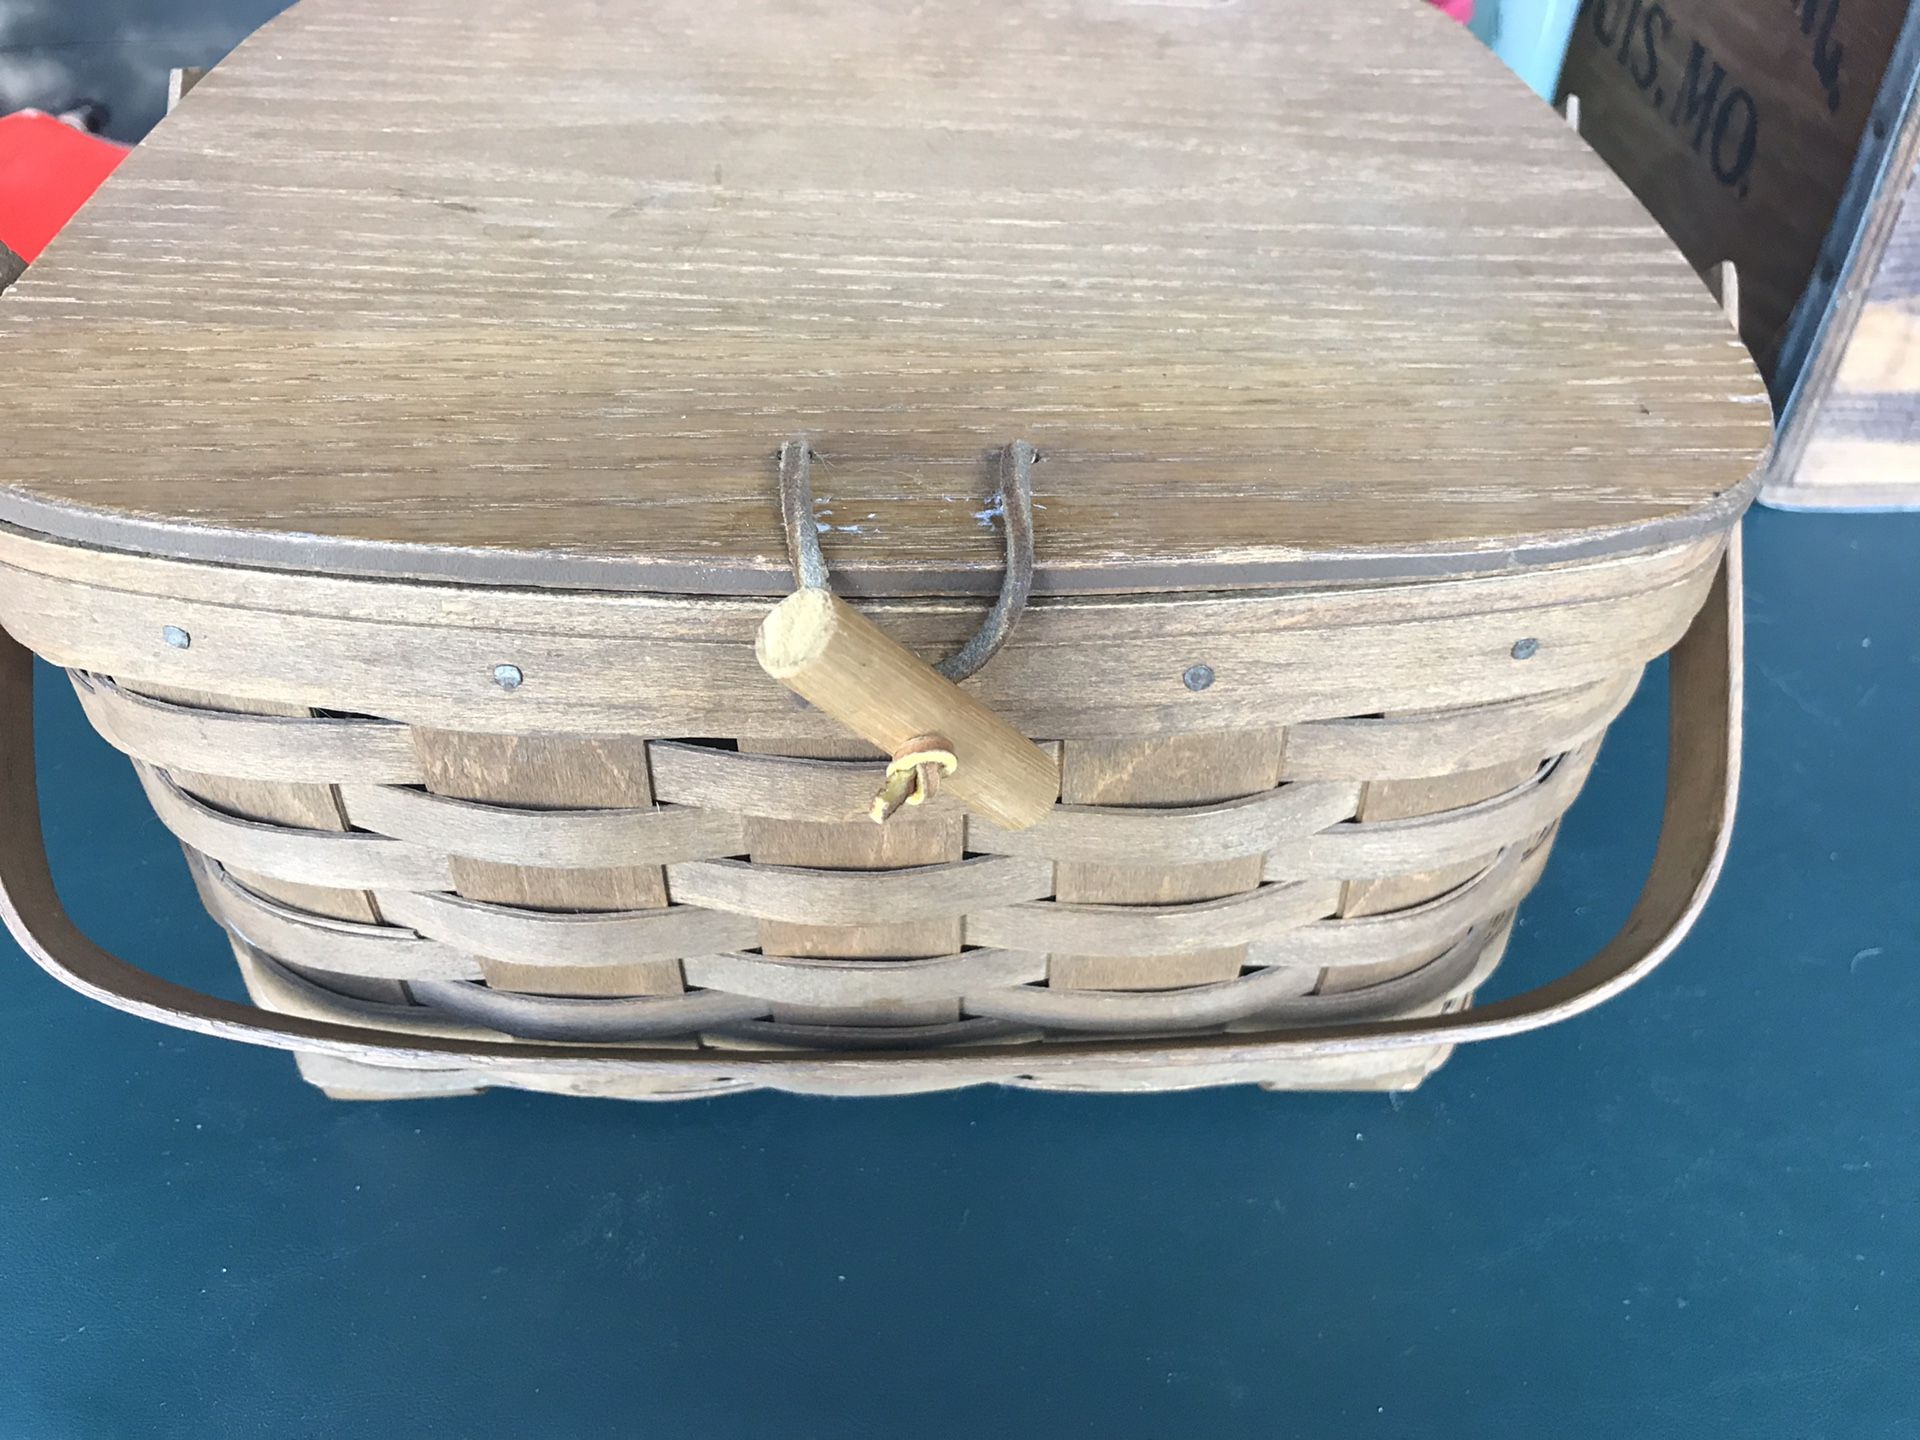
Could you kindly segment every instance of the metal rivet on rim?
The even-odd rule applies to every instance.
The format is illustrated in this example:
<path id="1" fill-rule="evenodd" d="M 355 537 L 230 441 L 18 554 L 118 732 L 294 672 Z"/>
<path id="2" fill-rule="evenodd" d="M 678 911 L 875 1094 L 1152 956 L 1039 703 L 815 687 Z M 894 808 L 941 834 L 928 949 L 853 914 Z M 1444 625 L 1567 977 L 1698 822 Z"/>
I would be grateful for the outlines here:
<path id="1" fill-rule="evenodd" d="M 185 650 L 191 646 L 191 636 L 187 631 L 176 625 L 169 624 L 163 627 L 162 636 L 164 642 L 168 647 Z"/>
<path id="2" fill-rule="evenodd" d="M 1539 641 L 1531 636 L 1515 642 L 1511 648 L 1511 654 L 1514 659 L 1523 661 L 1531 658 L 1539 651 Z"/>
<path id="3" fill-rule="evenodd" d="M 519 687 L 523 682 L 524 676 L 520 668 L 511 664 L 501 664 L 495 666 L 492 673 L 494 681 L 500 688 L 510 691 Z"/>
<path id="4" fill-rule="evenodd" d="M 1209 665 L 1197 664 L 1186 669 L 1183 675 L 1183 682 L 1186 688 L 1195 692 L 1204 691 L 1214 683 L 1215 673 Z"/>

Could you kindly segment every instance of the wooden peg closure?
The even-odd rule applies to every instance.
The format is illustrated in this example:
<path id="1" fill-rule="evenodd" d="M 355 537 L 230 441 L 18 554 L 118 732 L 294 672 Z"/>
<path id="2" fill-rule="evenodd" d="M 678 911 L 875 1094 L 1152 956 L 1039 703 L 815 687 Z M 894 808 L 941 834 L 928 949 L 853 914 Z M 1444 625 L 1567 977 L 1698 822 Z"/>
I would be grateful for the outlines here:
<path id="1" fill-rule="evenodd" d="M 1049 755 L 937 671 L 890 638 L 854 608 L 824 589 L 804 588 L 784 599 L 761 624 L 755 652 L 765 672 L 887 754 L 900 755 L 916 740 L 936 735 L 950 742 L 956 765 L 941 783 L 978 814 L 1007 830 L 1025 829 L 1048 815 L 1058 794 L 1058 769 Z"/>

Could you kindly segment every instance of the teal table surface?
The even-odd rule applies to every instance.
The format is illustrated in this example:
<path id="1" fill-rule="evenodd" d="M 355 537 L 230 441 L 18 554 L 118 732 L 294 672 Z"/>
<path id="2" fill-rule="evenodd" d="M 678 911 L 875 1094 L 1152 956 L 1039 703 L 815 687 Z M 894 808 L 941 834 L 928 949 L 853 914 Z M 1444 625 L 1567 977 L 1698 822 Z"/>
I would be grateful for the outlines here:
<path id="1" fill-rule="evenodd" d="M 1756 515 L 1749 524 L 1748 776 L 1730 866 L 1703 923 L 1669 966 L 1624 999 L 1562 1028 L 1467 1050 L 1410 1096 L 1275 1095 L 1248 1088 L 1128 1099 L 980 1090 L 906 1099 L 830 1100 L 764 1095 L 653 1105 L 519 1095 L 361 1105 L 332 1103 L 298 1082 L 286 1056 L 164 1030 L 81 1001 L 7 947 L 0 959 L 0 1440 L 82 1437 L 985 1437 L 1920 1436 L 1920 827 L 1920 519 Z M 43 776 L 54 865 L 71 910 L 106 945 L 185 981 L 237 995 L 230 957 L 124 763 L 85 728 L 70 689 L 42 686 Z M 1656 671 L 1615 730 L 1518 930 L 1497 994 L 1545 977 L 1596 947 L 1626 913 L 1651 853 L 1664 760 L 1663 682 Z"/>

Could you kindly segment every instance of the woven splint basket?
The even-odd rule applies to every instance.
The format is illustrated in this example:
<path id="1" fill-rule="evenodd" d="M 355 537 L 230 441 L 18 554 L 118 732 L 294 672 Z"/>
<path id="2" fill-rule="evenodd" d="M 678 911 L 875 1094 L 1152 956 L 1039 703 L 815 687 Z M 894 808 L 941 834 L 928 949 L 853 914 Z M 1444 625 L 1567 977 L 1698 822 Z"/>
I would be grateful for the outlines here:
<path id="1" fill-rule="evenodd" d="M 1411 1086 L 1455 1044 L 1567 1017 L 1633 982 L 1673 949 L 1711 887 L 1731 819 L 1738 689 L 1736 525 L 1769 434 L 1764 392 L 1705 289 L 1614 179 L 1462 30 L 1397 0 L 1186 7 L 1090 0 L 922 8 L 717 0 L 648 6 L 303 0 L 198 87 L 0 305 L 0 621 L 6 626 L 3 877 L 10 925 L 43 966 L 90 995 L 173 1024 L 296 1050 L 308 1078 L 343 1097 L 450 1093 L 493 1084 L 659 1098 L 757 1087 L 875 1094 L 990 1081 L 1067 1089 Z M 93 948 L 60 912 L 42 857 L 30 761 L 29 649 L 68 669 L 90 721 L 131 761 L 237 955 L 252 1007 L 195 994 Z M 1642 667 L 1674 651 L 1669 810 L 1653 877 L 1621 936 L 1545 990 L 1469 1009 Z"/>

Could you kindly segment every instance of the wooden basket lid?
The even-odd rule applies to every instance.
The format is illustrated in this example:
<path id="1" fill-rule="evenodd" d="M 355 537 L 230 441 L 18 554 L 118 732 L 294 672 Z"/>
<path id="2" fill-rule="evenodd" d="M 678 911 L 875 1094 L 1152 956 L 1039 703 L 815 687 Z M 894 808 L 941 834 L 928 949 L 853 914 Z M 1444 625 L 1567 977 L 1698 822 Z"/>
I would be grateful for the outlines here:
<path id="1" fill-rule="evenodd" d="M 1465 574 L 1644 546 L 1731 523 L 1771 433 L 1756 372 L 1698 278 L 1600 161 L 1462 28 L 1411 0 L 956 0 L 907 8 L 879 0 L 541 0 L 306 0 L 250 39 L 194 91 L 0 304 L 0 520 L 88 543 L 249 564 L 519 584 L 774 595 L 790 587 L 776 502 L 776 449 L 789 436 L 810 440 L 827 557 L 848 594 L 991 590 L 1002 559 L 987 503 L 1002 445 L 1035 443 L 1039 589 L 1139 591 Z"/>

